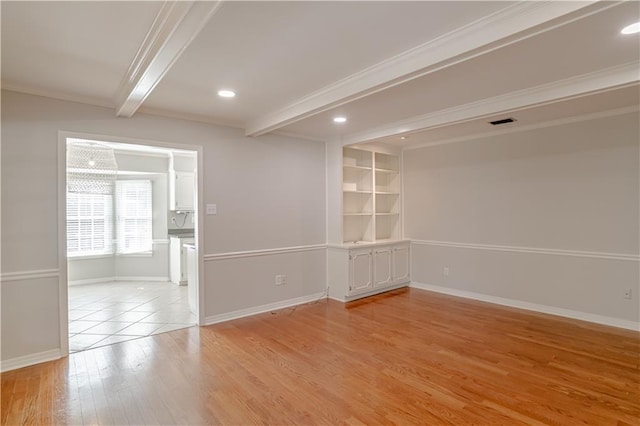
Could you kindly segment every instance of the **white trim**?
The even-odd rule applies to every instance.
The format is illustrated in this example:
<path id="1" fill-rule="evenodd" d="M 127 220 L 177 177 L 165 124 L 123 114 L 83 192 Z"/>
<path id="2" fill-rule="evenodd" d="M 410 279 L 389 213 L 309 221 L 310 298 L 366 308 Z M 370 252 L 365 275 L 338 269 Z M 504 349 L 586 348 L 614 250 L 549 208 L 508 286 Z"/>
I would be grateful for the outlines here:
<path id="1" fill-rule="evenodd" d="M 350 134 L 343 137 L 343 145 L 350 145 L 388 137 L 396 135 L 422 131 L 465 122 L 509 111 L 511 112 L 523 109 L 542 106 L 635 85 L 639 80 L 638 74 L 640 65 L 638 61 L 624 64 L 524 89 L 413 117 L 401 120 L 372 129 Z"/>
<path id="2" fill-rule="evenodd" d="M 8 91 L 42 97 L 65 101 L 98 107 L 113 109 L 113 101 L 94 97 L 75 95 L 64 92 L 46 88 L 23 84 L 12 81 L 7 81 L 3 78 L 1 82 L 1 86 L 2 91 Z"/>
<path id="3" fill-rule="evenodd" d="M 635 254 L 604 252 L 597 252 L 557 249 L 535 247 L 513 246 L 472 243 L 467 243 L 427 240 L 412 240 L 412 244 L 422 245 L 485 250 L 511 252 L 528 253 L 580 257 L 627 261 L 632 261 L 636 262 L 640 261 L 640 255 Z"/>
<path id="4" fill-rule="evenodd" d="M 58 278 L 60 274 L 59 269 L 46 269 L 42 270 L 37 270 L 23 271 L 9 272 L 0 274 L 0 282 L 7 282 L 29 280 L 41 279 L 50 278 Z"/>
<path id="5" fill-rule="evenodd" d="M 227 313 L 210 316 L 205 318 L 204 325 L 209 325 L 255 315 L 271 311 L 282 309 L 289 307 L 303 304 L 319 300 L 325 296 L 326 292 L 325 291 L 309 295 L 258 306 L 256 307 L 237 310 Z"/>
<path id="6" fill-rule="evenodd" d="M 333 108 L 482 55 L 542 33 L 617 5 L 601 2 L 595 5 L 593 1 L 583 2 L 563 2 L 545 1 L 543 2 L 519 2 L 404 52 L 358 72 L 299 99 L 278 110 L 269 113 L 249 122 L 246 127 L 246 136 L 258 136 L 272 131 Z"/>
<path id="7" fill-rule="evenodd" d="M 327 244 L 316 244 L 318 245 L 313 245 L 289 247 L 278 248 L 258 250 L 235 252 L 231 252 L 215 254 L 208 254 L 204 255 L 204 261 L 210 261 L 231 259 L 270 255 L 274 255 L 310 251 L 327 249 Z"/>
<path id="8" fill-rule="evenodd" d="M 54 349 L 46 351 L 5 360 L 0 362 L 0 372 L 5 372 L 33 365 L 58 359 L 62 357 L 60 349 Z"/>
<path id="9" fill-rule="evenodd" d="M 505 306 L 569 318 L 636 331 L 640 331 L 640 322 L 638 322 L 595 314 L 527 302 L 494 296 L 462 290 L 427 284 L 412 282 L 409 287 L 429 291 L 496 304 Z"/>
<path id="10" fill-rule="evenodd" d="M 69 337 L 68 296 L 68 269 L 67 246 L 67 205 L 66 201 L 67 193 L 66 189 L 67 169 L 66 155 L 67 147 L 67 135 L 60 131 L 58 132 L 57 167 L 57 210 L 58 214 L 57 223 L 57 228 L 58 267 L 60 272 L 58 283 L 59 332 L 60 338 L 59 344 L 61 357 L 69 355 Z"/>
<path id="11" fill-rule="evenodd" d="M 127 71 L 123 77 L 116 93 L 116 116 L 132 117 L 144 101 L 175 63 L 184 51 L 196 37 L 219 8 L 222 2 L 218 1 L 197 2 L 192 1 L 164 2 L 161 7 Z"/>
<path id="12" fill-rule="evenodd" d="M 170 281 L 169 277 L 155 276 L 129 276 L 131 277 L 125 276 L 116 276 L 114 281 L 120 281 L 151 282 L 168 282 Z"/>
<path id="13" fill-rule="evenodd" d="M 103 277 L 87 279 L 70 281 L 68 283 L 69 286 L 86 285 L 103 283 L 121 281 L 148 282 L 168 282 L 170 281 L 169 277 L 162 277 L 134 276 L 130 277 L 122 276 L 111 276 L 109 277 Z"/>
<path id="14" fill-rule="evenodd" d="M 88 279 L 69 281 L 68 280 L 68 285 L 71 286 L 86 285 L 104 283 L 108 282 L 112 282 L 116 280 L 115 277 L 111 276 L 112 277 L 104 277 Z"/>
<path id="15" fill-rule="evenodd" d="M 584 114 L 552 120 L 534 124 L 519 126 L 498 130 L 459 137 L 450 139 L 436 140 L 432 142 L 419 143 L 414 145 L 409 145 L 403 148 L 403 152 L 405 151 L 440 145 L 463 142 L 508 134 L 517 133 L 546 128 L 575 123 L 622 115 L 640 111 L 640 105 L 633 105 L 631 106 Z"/>

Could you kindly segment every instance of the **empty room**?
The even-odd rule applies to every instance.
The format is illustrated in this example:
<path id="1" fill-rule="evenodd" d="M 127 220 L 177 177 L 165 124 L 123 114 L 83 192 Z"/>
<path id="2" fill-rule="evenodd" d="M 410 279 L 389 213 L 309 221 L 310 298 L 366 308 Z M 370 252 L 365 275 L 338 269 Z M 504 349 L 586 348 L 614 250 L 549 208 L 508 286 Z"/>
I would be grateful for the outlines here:
<path id="1" fill-rule="evenodd" d="M 0 424 L 96 424 L 445 425 L 639 425 L 640 410 L 640 1 L 4 1 L 0 2 L 1 32 Z"/>

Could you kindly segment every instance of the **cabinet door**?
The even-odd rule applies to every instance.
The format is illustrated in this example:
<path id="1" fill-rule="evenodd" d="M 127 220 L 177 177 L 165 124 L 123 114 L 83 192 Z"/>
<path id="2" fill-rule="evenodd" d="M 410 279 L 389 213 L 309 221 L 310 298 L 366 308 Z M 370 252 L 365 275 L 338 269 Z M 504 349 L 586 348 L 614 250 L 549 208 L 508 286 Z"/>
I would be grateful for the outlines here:
<path id="1" fill-rule="evenodd" d="M 410 281 L 410 252 L 409 245 L 400 245 L 393 248 L 392 262 L 393 266 L 393 284 L 404 283 Z"/>
<path id="2" fill-rule="evenodd" d="M 170 178 L 170 210 L 181 210 L 194 211 L 194 191 L 195 177 L 194 173 L 188 172 L 172 172 Z"/>
<path id="3" fill-rule="evenodd" d="M 358 250 L 356 251 L 351 251 L 349 257 L 349 294 L 354 294 L 367 291 L 372 289 L 372 254 L 371 250 Z"/>
<path id="4" fill-rule="evenodd" d="M 390 247 L 375 248 L 373 252 L 374 254 L 373 264 L 374 270 L 374 287 L 381 287 L 389 285 L 392 283 L 392 252 Z"/>
<path id="5" fill-rule="evenodd" d="M 176 284 L 180 284 L 182 277 L 182 265 L 181 267 L 182 260 L 181 247 L 181 243 L 179 238 L 172 237 L 170 240 L 170 281 Z"/>

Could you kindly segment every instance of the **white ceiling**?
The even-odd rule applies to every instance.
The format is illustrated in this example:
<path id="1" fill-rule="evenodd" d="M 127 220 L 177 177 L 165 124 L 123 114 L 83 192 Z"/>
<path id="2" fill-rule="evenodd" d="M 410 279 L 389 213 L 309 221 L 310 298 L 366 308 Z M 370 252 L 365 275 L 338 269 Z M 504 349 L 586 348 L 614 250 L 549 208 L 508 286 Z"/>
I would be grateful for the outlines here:
<path id="1" fill-rule="evenodd" d="M 640 2 L 540 2 L 428 1 L 244 2 L 25 2 L 2 1 L 2 88 L 111 107 L 116 115 L 131 116 L 137 111 L 241 127 L 250 136 L 277 131 L 317 140 L 341 139 L 345 144 L 378 141 L 398 146 L 410 146 L 494 131 L 486 122 L 490 118 L 519 114 L 514 127 L 613 109 L 638 107 L 640 35 L 620 35 L 621 27 L 640 20 Z M 220 88 L 230 88 L 238 92 L 234 99 L 221 99 L 215 95 Z M 339 126 L 331 121 L 336 114 L 346 115 L 348 122 Z"/>

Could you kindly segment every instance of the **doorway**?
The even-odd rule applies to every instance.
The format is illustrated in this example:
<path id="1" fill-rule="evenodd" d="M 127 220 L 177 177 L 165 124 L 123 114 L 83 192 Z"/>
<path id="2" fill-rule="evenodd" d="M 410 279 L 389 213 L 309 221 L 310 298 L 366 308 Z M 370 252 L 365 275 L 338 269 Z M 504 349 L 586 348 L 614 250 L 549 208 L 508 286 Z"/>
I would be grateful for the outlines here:
<path id="1" fill-rule="evenodd" d="M 61 238 L 64 245 L 64 301 L 61 305 L 61 347 L 76 352 L 166 332 L 199 324 L 200 290 L 198 245 L 198 166 L 201 156 L 200 148 L 187 149 L 151 143 L 81 135 L 61 135 L 64 166 L 62 207 L 64 211 Z M 181 185 L 175 185 L 176 173 L 181 177 Z M 179 259 L 174 258 L 177 244 Z M 187 263 L 187 253 L 194 259 Z"/>

